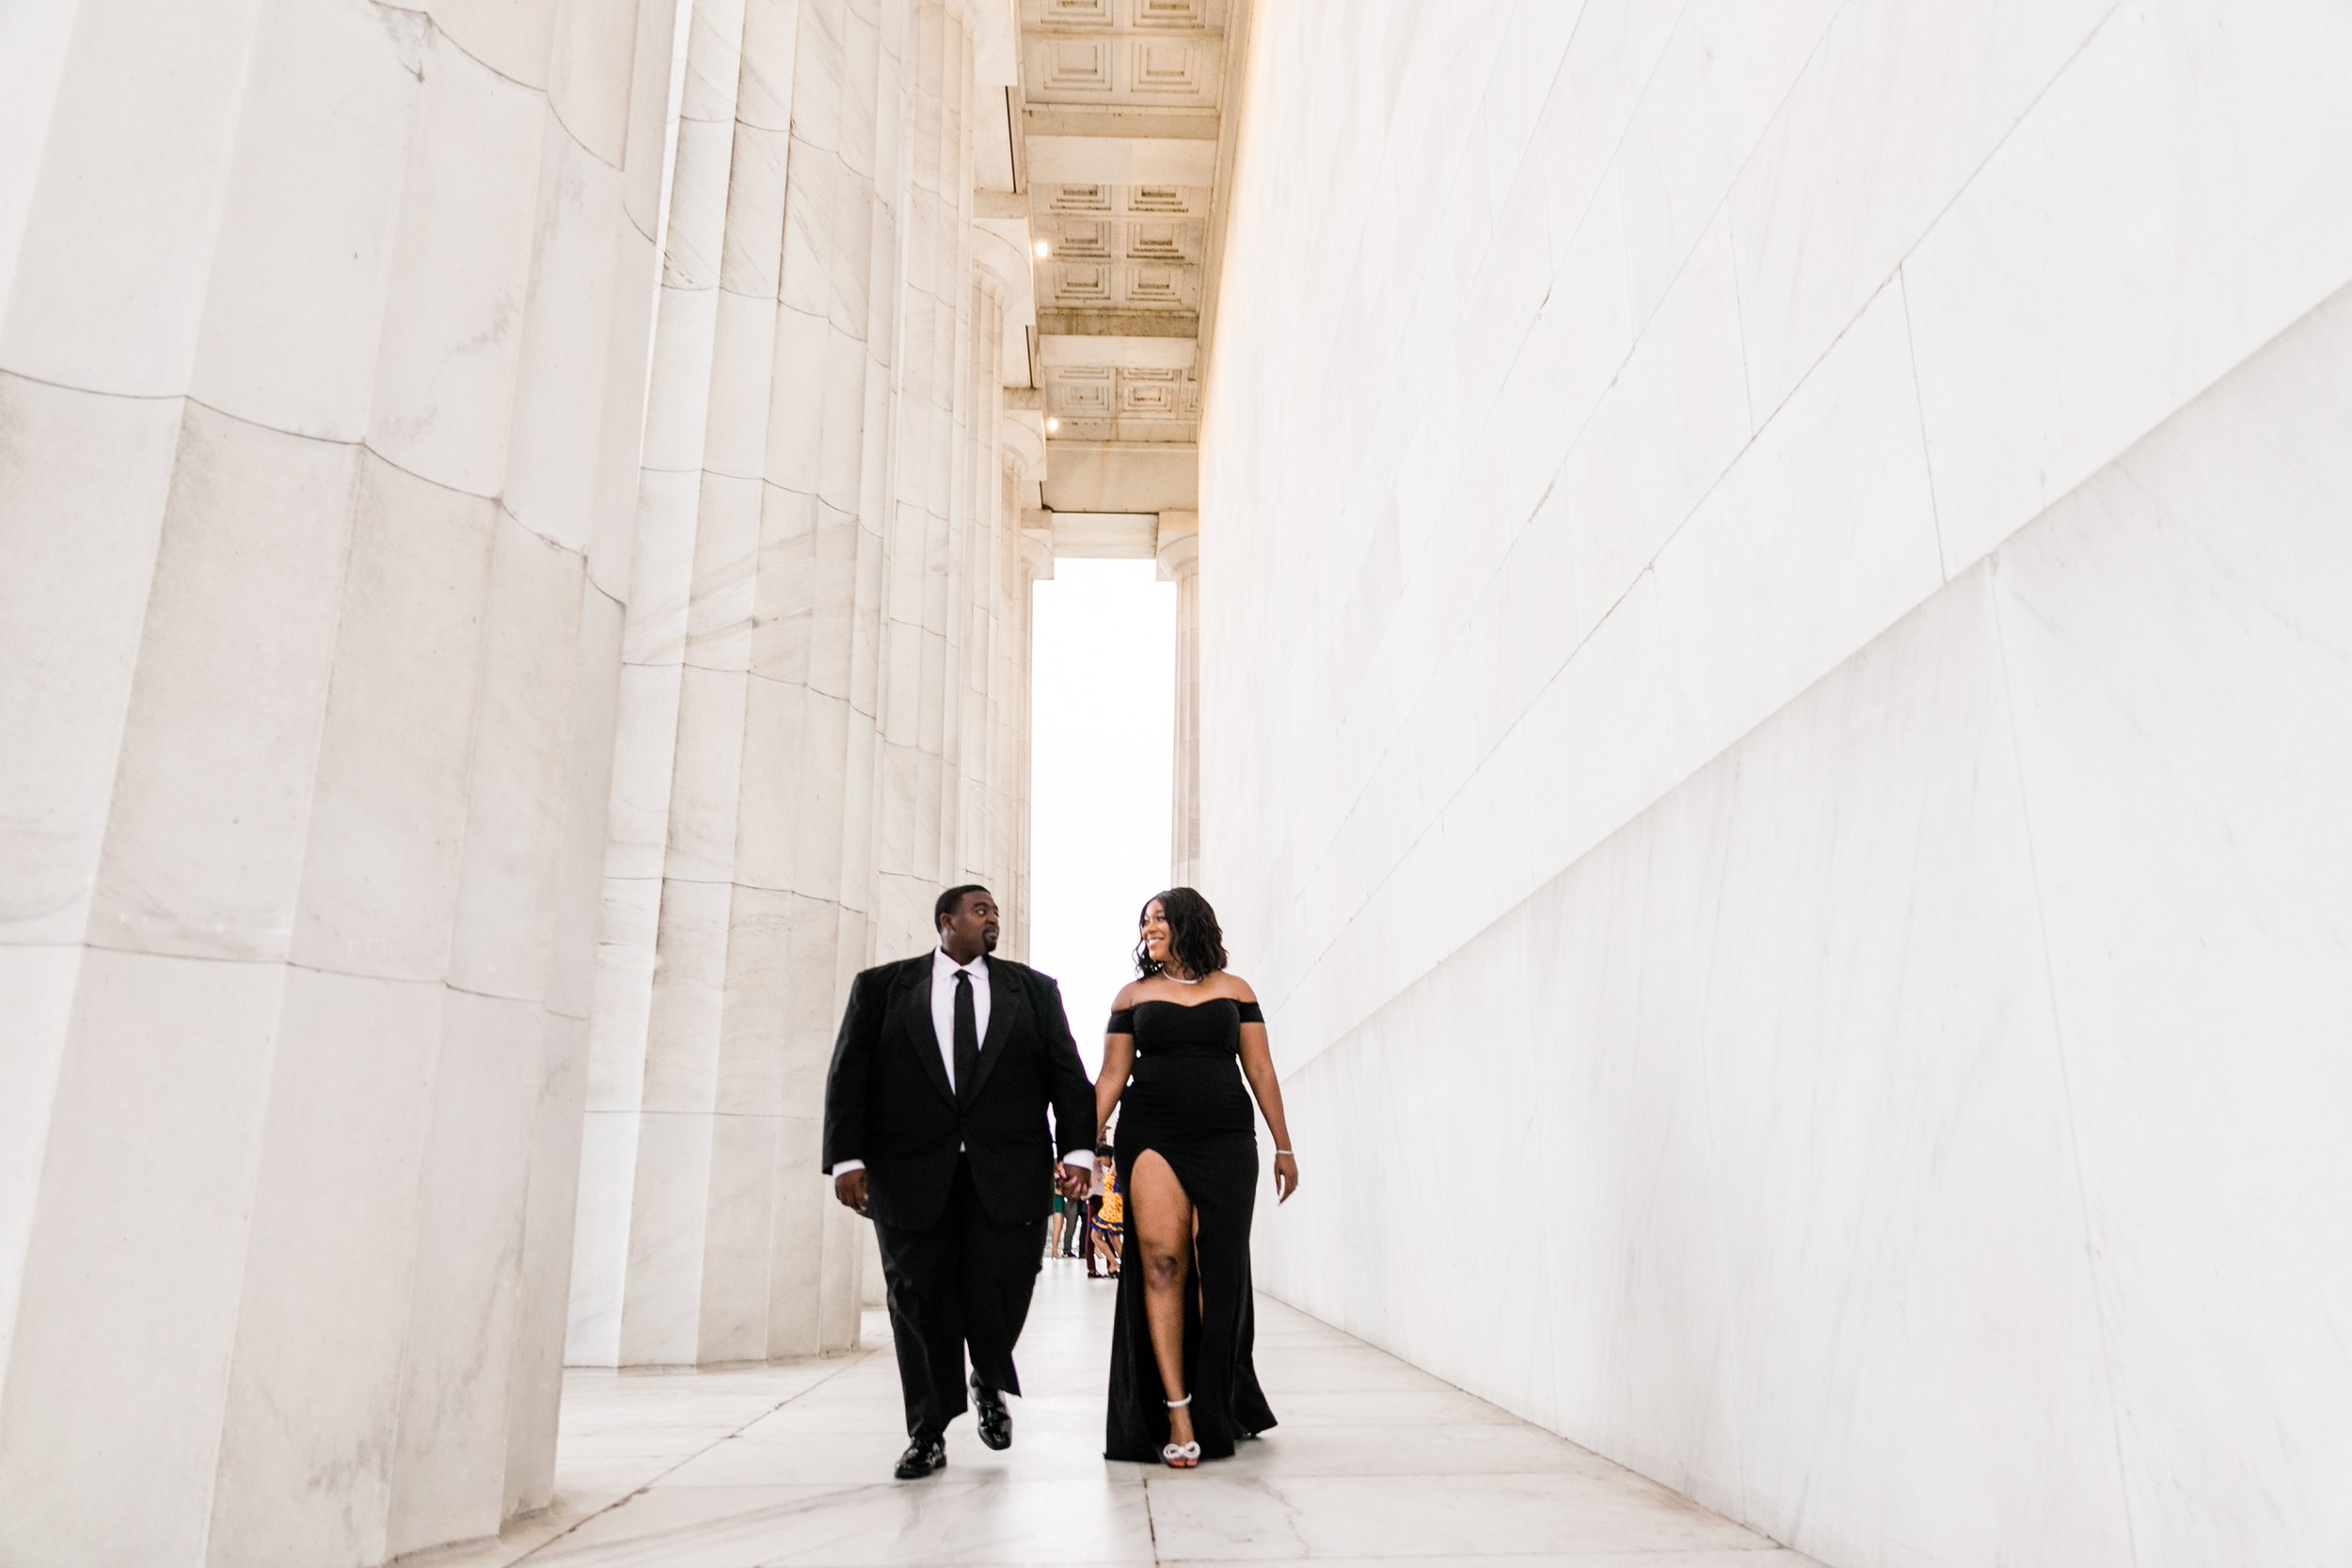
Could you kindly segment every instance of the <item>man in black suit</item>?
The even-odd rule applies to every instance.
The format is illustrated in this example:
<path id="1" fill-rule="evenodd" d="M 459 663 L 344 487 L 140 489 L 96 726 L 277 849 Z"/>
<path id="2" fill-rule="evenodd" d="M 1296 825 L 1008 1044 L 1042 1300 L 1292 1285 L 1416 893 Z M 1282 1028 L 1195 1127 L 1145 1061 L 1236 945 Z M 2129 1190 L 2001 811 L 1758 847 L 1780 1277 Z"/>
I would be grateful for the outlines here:
<path id="1" fill-rule="evenodd" d="M 894 1471 L 901 1481 L 928 1475 L 945 1465 L 944 1428 L 966 1408 L 964 1367 L 968 1345 L 982 1442 L 1001 1450 L 1012 1440 L 1005 1394 L 1020 1392 L 1011 1354 L 1031 1302 L 1054 1187 L 1083 1196 L 1091 1181 L 1095 1102 L 1054 979 L 992 955 L 999 935 L 998 911 L 987 889 L 970 884 L 943 893 L 934 910 L 941 945 L 930 954 L 865 971 L 854 981 L 828 1075 L 822 1154 L 838 1200 L 875 1221 L 911 1441 Z"/>

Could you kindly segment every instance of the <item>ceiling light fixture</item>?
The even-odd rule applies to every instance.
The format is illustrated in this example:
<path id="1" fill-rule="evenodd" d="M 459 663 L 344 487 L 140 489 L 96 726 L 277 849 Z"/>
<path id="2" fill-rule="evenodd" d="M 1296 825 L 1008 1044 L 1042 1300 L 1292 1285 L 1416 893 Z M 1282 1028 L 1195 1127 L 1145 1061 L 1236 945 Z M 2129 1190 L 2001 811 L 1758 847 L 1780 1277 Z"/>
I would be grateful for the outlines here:
<path id="1" fill-rule="evenodd" d="M 1045 422 L 1045 428 L 1049 435 L 1057 433 L 1060 427 L 1060 420 L 1057 418 L 1049 417 Z"/>
<path id="2" fill-rule="evenodd" d="M 1051 242 L 1044 238 L 1040 238 L 1034 242 L 1034 254 L 1040 259 L 1048 259 L 1052 253 Z"/>

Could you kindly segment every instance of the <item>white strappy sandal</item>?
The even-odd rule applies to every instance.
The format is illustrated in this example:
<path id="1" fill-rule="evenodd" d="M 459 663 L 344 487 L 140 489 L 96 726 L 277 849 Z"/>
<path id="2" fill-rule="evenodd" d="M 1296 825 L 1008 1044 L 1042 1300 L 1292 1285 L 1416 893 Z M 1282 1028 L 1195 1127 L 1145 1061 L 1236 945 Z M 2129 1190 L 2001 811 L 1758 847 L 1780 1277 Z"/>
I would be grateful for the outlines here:
<path id="1" fill-rule="evenodd" d="M 1200 1459 L 1201 1449 L 1200 1443 L 1196 1440 L 1181 1444 L 1169 1443 L 1163 1446 L 1161 1456 L 1165 1465 L 1172 1468 L 1188 1468 L 1197 1466 Z M 1170 1410 L 1188 1406 L 1192 1402 L 1192 1397 L 1188 1394 L 1184 1399 L 1162 1402 Z"/>

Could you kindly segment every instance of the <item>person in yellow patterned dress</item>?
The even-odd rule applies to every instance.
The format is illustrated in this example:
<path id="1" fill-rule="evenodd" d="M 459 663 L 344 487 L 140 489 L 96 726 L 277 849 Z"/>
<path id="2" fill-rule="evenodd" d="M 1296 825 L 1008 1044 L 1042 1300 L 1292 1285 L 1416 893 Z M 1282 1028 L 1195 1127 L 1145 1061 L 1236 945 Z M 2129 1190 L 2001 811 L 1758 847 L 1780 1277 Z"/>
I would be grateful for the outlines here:
<path id="1" fill-rule="evenodd" d="M 1104 1276 L 1116 1278 L 1119 1274 L 1124 1221 L 1124 1196 L 1117 1175 L 1115 1160 L 1106 1148 L 1098 1153 L 1099 1201 L 1090 1232 L 1090 1246 L 1100 1251 L 1089 1256 L 1089 1275 L 1093 1275 L 1096 1255 L 1104 1262 Z"/>

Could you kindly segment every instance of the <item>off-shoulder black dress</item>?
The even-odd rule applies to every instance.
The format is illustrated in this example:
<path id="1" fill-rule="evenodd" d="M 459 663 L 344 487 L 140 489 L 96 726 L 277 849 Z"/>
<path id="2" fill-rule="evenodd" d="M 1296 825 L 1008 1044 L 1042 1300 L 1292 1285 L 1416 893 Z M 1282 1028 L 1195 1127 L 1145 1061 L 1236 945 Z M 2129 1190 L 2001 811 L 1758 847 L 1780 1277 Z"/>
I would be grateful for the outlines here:
<path id="1" fill-rule="evenodd" d="M 1123 1253 L 1109 1372 L 1105 1458 L 1157 1462 L 1170 1428 L 1146 1317 L 1143 1272 L 1135 1251 L 1135 1164 L 1147 1150 L 1165 1158 L 1196 1208 L 1197 1253 L 1191 1289 L 1186 1291 L 1185 1356 L 1194 1433 L 1206 1459 L 1232 1456 L 1237 1440 L 1276 1425 L 1251 1362 L 1255 1328 L 1248 1244 L 1259 1171 L 1254 1106 L 1239 1067 L 1239 1025 L 1263 1021 L 1258 1004 L 1218 997 L 1194 1006 L 1153 1000 L 1112 1014 L 1107 1032 L 1134 1036 L 1136 1054 L 1120 1103 L 1115 1151 L 1126 1194 Z"/>

